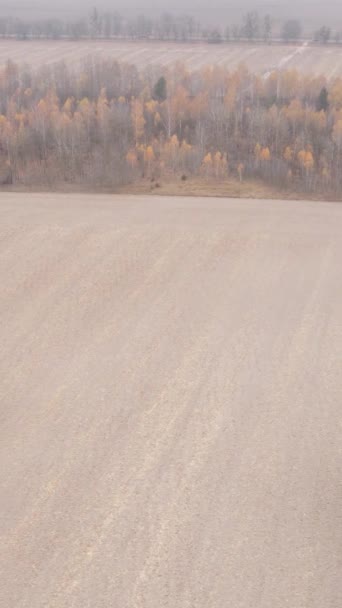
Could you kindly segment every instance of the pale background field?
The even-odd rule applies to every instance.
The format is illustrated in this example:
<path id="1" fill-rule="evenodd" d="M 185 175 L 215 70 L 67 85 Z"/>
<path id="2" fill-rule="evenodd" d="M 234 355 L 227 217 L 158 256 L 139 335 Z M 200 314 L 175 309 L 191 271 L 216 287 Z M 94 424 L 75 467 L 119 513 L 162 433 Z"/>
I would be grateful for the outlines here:
<path id="1" fill-rule="evenodd" d="M 182 44 L 157 42 L 89 41 L 16 41 L 0 40 L 0 65 L 10 59 L 20 64 L 25 63 L 36 66 L 53 63 L 62 60 L 75 65 L 88 56 L 107 58 L 108 57 L 135 65 L 139 68 L 144 68 L 150 65 L 168 66 L 182 60 L 190 69 L 197 69 L 207 65 L 221 65 L 233 69 L 241 63 L 246 64 L 250 70 L 263 74 L 274 68 L 290 69 L 295 68 L 309 74 L 324 74 L 328 77 L 342 76 L 342 47 L 320 47 L 299 45 L 279 45 L 269 46 L 265 45 L 229 44 L 219 45 L 197 44 Z"/>

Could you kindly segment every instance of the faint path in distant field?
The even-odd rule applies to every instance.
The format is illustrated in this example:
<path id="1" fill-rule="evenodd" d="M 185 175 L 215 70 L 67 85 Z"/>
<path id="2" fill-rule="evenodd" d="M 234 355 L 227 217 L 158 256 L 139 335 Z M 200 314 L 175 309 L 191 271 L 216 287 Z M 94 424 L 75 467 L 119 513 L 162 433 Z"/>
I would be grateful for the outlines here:
<path id="1" fill-rule="evenodd" d="M 274 65 L 270 68 L 263 74 L 263 78 L 266 80 L 271 74 L 274 71 L 279 71 L 288 68 L 288 64 L 303 53 L 308 50 L 309 46 L 309 42 L 307 41 L 298 47 L 293 49 L 292 49 L 291 53 L 283 57 L 279 60 L 278 64 Z"/>

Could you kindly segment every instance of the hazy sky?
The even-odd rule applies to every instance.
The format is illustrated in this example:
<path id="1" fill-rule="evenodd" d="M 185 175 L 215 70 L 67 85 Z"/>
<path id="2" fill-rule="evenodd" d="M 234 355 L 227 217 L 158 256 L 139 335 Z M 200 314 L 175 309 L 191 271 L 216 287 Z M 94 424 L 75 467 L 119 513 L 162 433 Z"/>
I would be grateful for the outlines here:
<path id="1" fill-rule="evenodd" d="M 261 14 L 271 13 L 279 19 L 295 17 L 303 18 L 309 21 L 316 20 L 333 23 L 337 29 L 342 29 L 342 0 L 204 0 L 69 0 L 0 0 L 0 15 L 15 15 L 30 18 L 54 16 L 67 17 L 73 17 L 86 14 L 95 4 L 100 10 L 104 9 L 117 10 L 123 14 L 143 13 L 148 14 L 159 14 L 166 10 L 174 12 L 190 13 L 202 20 L 219 23 L 223 20 L 227 23 L 232 20 L 237 19 L 247 10 L 257 8 Z"/>

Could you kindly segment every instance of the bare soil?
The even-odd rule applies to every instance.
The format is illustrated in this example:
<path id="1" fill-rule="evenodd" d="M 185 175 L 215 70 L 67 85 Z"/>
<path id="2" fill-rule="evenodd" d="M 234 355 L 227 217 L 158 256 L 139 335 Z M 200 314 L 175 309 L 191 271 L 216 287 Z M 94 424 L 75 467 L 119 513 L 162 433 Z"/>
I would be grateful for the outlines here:
<path id="1" fill-rule="evenodd" d="M 186 608 L 285 608 L 339 608 L 342 604 L 341 448 L 342 340 L 342 205 L 329 203 L 231 200 L 220 199 L 2 193 L 0 201 L 0 462 L 1 517 L 0 606 L 6 608 Z"/>

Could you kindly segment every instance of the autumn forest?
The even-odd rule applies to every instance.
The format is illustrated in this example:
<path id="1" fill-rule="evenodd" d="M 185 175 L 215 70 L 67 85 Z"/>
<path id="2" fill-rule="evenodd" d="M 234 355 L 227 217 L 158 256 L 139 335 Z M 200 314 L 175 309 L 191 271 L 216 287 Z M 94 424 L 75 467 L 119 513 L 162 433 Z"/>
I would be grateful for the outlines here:
<path id="1" fill-rule="evenodd" d="M 293 71 L 276 71 L 264 77 L 251 74 L 242 64 L 234 73 L 220 67 L 209 67 L 189 73 L 183 63 L 166 70 L 151 68 L 141 73 L 133 66 L 89 58 L 77 72 L 62 63 L 36 70 L 9 63 L 0 72 L 0 182 L 3 187 L 42 187 L 77 186 L 91 190 L 112 189 L 146 180 L 158 185 L 163 179 L 186 180 L 198 175 L 219 182 L 229 178 L 241 182 L 256 180 L 293 193 L 317 193 L 321 196 L 342 198 L 342 79 L 327 82 L 324 77 L 308 77 Z"/>

